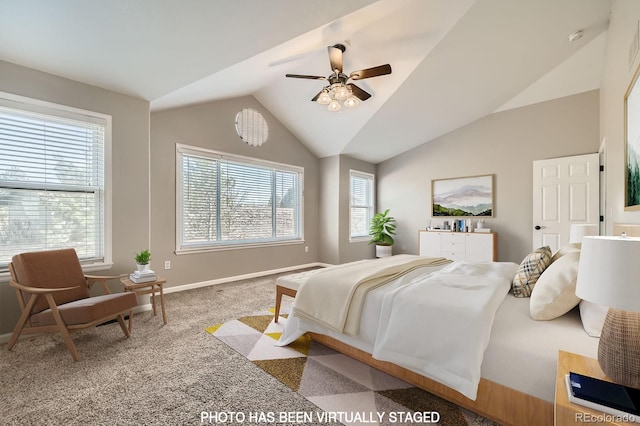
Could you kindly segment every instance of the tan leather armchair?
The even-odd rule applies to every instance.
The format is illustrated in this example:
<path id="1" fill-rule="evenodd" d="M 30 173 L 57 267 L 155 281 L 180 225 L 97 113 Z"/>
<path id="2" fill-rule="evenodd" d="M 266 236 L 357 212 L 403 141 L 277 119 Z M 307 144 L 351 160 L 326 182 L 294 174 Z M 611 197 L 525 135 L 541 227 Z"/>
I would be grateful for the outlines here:
<path id="1" fill-rule="evenodd" d="M 21 333 L 60 333 L 75 362 L 80 359 L 70 334 L 74 331 L 95 326 L 110 320 L 117 319 L 125 335 L 130 338 L 130 334 L 125 324 L 123 314 L 137 306 L 136 294 L 131 292 L 111 294 L 106 283 L 106 280 L 120 278 L 119 276 L 85 276 L 74 248 L 57 250 L 24 253 L 14 256 L 9 266 L 11 277 L 10 285 L 15 288 L 22 313 L 8 343 L 8 350 L 12 349 Z M 91 297 L 89 291 L 92 285 L 100 281 L 105 295 Z"/>

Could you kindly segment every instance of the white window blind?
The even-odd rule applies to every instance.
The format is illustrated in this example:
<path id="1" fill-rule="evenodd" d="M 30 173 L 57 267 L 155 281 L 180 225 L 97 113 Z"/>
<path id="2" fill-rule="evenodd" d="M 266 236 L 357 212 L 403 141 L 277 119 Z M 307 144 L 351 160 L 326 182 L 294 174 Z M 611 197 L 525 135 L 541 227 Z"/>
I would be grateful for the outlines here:
<path id="1" fill-rule="evenodd" d="M 200 149 L 177 144 L 177 204 L 178 208 L 177 221 L 177 252 L 213 248 L 302 240 L 302 194 L 303 170 L 297 167 L 267 162 Z"/>
<path id="2" fill-rule="evenodd" d="M 374 204 L 374 175 L 353 170 L 350 170 L 350 238 L 355 239 L 368 237 L 370 223 L 373 216 Z"/>
<path id="3" fill-rule="evenodd" d="M 91 263 L 104 261 L 105 252 L 105 136 L 108 122 L 98 117 L 87 117 L 60 110 L 60 116 L 54 115 L 57 111 L 52 109 L 50 114 L 6 107 L 0 104 L 0 269 L 5 269 L 12 256 L 20 252 L 71 247 L 75 248 L 81 260 Z"/>

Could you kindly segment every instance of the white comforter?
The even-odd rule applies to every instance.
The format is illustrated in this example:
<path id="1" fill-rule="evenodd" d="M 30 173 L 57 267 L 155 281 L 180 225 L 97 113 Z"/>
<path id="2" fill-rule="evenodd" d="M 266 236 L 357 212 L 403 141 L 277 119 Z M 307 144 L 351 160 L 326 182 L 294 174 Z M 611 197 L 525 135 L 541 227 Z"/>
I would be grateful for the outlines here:
<path id="1" fill-rule="evenodd" d="M 511 280 L 519 266 L 514 263 L 479 263 L 455 262 L 440 269 L 428 268 L 429 273 L 414 272 L 393 283 L 387 285 L 390 289 L 382 298 L 379 318 L 376 325 L 375 339 L 370 346 L 374 358 L 392 362 L 442 383 L 472 399 L 476 398 L 483 355 L 488 343 L 495 313 L 509 290 Z M 330 329 L 325 332 L 316 324 L 291 315 L 287 321 L 279 345 L 286 345 L 306 331 L 335 335 Z M 347 343 L 358 346 L 358 340 L 346 338 Z M 360 337 L 364 337 L 370 330 L 359 331 Z M 371 311 L 369 304 L 364 311 Z"/>
<path id="2" fill-rule="evenodd" d="M 475 401 L 481 374 L 481 366 L 484 352 L 488 344 L 495 313 L 509 290 L 511 281 L 519 265 L 512 263 L 479 263 L 456 262 L 426 277 L 419 277 L 386 295 L 383 301 L 379 327 L 372 354 L 374 358 L 395 363 L 433 379 L 457 391 Z"/>

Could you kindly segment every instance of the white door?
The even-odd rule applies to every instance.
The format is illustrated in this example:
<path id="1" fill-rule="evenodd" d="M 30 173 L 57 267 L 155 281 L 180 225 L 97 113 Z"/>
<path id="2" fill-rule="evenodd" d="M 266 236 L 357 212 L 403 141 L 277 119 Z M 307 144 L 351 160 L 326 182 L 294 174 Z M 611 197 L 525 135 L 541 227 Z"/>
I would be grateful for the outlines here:
<path id="1" fill-rule="evenodd" d="M 533 166 L 533 249 L 548 245 L 553 252 L 563 245 L 568 244 L 570 227 L 571 223 L 586 223 L 599 224 L 599 153 L 534 161 Z"/>

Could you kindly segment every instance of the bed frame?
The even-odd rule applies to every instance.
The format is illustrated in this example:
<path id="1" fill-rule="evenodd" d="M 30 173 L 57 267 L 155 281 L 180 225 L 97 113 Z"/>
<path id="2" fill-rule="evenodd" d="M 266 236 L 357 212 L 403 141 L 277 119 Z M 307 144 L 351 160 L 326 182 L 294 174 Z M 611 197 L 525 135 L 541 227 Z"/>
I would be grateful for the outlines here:
<path id="1" fill-rule="evenodd" d="M 524 425 L 537 426 L 546 426 L 554 424 L 554 407 L 552 403 L 482 378 L 479 384 L 477 397 L 475 401 L 467 398 L 458 392 L 442 384 L 392 363 L 374 359 L 370 354 L 325 335 L 314 333 L 307 333 L 315 341 L 409 383 L 503 425 L 516 426 Z M 640 237 L 640 224 L 613 223 L 613 235 L 620 235 L 623 231 L 629 236 Z"/>
<path id="2" fill-rule="evenodd" d="M 370 354 L 325 335 L 309 332 L 308 335 L 315 341 L 422 389 L 503 425 L 514 426 L 526 425 L 531 426 L 546 426 L 554 424 L 554 407 L 552 403 L 532 396 L 485 379 L 481 379 L 476 400 L 470 400 L 458 392 L 442 384 L 392 363 L 374 359 Z"/>

